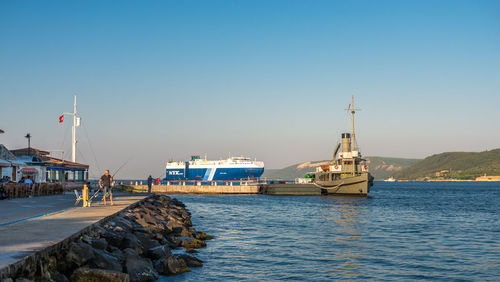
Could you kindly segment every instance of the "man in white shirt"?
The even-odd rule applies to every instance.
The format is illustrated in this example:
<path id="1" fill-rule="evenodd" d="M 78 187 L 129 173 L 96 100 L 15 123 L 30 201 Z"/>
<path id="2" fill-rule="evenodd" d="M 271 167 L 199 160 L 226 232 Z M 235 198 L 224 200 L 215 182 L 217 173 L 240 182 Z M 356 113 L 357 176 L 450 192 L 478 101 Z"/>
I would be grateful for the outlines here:
<path id="1" fill-rule="evenodd" d="M 24 181 L 25 184 L 26 182 L 31 190 L 31 187 L 34 182 L 31 178 L 32 177 L 28 176 L 27 177 Z"/>

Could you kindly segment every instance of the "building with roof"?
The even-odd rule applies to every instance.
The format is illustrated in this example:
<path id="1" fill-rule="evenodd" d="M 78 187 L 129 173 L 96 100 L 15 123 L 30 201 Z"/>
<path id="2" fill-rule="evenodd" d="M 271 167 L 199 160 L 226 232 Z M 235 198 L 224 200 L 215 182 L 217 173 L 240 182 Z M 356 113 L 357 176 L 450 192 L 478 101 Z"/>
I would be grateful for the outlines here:
<path id="1" fill-rule="evenodd" d="M 0 178 L 9 177 L 11 181 L 16 181 L 17 179 L 17 170 L 24 166 L 25 164 L 17 160 L 17 159 L 14 154 L 7 149 L 3 144 L 0 144 Z"/>
<path id="2" fill-rule="evenodd" d="M 18 170 L 22 177 L 27 177 L 29 176 L 37 182 L 79 182 L 79 183 L 88 181 L 88 173 L 89 165 L 63 160 L 50 156 L 50 152 L 33 148 L 22 148 L 9 151 L 20 161 L 26 164 L 26 166 Z"/>

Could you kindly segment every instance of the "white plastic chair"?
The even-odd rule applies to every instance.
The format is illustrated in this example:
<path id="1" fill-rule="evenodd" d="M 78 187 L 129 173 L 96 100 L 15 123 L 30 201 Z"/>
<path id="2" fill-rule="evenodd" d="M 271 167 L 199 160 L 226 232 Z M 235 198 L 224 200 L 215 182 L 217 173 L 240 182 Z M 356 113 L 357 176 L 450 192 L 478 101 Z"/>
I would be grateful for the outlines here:
<path id="1" fill-rule="evenodd" d="M 76 197 L 75 205 L 74 203 L 75 206 L 79 204 L 78 203 L 83 199 L 83 196 L 79 194 L 77 190 L 75 188 L 74 192 Z"/>

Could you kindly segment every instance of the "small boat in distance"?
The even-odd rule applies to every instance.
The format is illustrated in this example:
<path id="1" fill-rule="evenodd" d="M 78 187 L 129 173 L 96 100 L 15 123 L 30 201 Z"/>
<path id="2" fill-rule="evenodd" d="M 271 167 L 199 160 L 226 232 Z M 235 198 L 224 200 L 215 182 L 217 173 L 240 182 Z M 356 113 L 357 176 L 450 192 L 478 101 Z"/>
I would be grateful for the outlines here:
<path id="1" fill-rule="evenodd" d="M 397 180 L 393 177 L 392 176 L 384 180 L 386 182 L 396 182 Z"/>

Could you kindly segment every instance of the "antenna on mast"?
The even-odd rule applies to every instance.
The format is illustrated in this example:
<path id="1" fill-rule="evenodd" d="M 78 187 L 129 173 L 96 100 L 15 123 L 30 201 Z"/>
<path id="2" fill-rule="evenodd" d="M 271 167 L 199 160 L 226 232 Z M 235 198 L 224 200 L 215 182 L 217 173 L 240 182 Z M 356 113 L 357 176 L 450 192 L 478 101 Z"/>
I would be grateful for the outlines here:
<path id="1" fill-rule="evenodd" d="M 352 151 L 357 151 L 355 135 L 355 127 L 354 116 L 356 111 L 360 111 L 362 109 L 359 109 L 355 108 L 354 103 L 354 95 L 352 95 L 352 102 L 346 110 L 349 111 L 350 111 L 351 115 L 352 123 Z"/>

